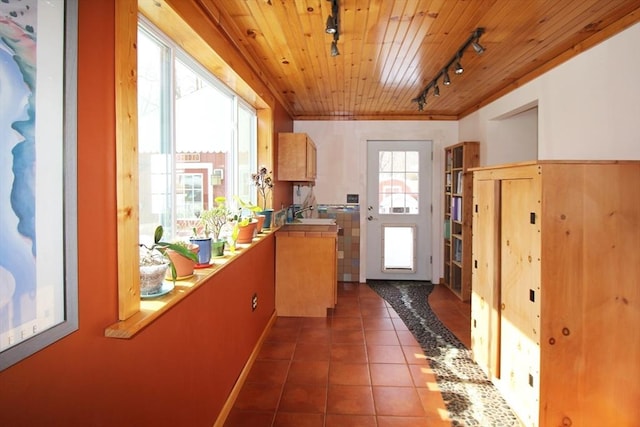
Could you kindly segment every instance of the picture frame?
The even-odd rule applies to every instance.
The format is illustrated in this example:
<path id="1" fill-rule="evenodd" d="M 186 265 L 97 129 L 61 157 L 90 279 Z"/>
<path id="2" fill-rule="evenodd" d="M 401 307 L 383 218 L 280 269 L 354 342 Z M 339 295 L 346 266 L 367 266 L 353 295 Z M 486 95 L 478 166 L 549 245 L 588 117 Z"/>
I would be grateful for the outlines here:
<path id="1" fill-rule="evenodd" d="M 0 78 L 5 94 L 0 95 L 0 157 L 0 168 L 0 372 L 78 330 L 77 199 L 77 80 L 78 0 L 26 0 L 0 4 L 1 55 L 6 55 L 0 63 Z"/>

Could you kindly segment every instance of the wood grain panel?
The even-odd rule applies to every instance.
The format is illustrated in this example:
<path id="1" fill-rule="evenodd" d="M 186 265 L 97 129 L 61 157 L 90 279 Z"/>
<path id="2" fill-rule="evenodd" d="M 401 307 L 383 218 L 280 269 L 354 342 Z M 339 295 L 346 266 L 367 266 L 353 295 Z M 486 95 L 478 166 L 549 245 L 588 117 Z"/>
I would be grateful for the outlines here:
<path id="1" fill-rule="evenodd" d="M 324 30 L 326 20 L 331 11 L 331 2 L 323 0 L 270 1 L 258 0 L 184 0 L 207 6 L 212 24 L 226 32 L 250 66 L 263 76 L 293 119 L 456 119 L 477 109 L 498 93 L 502 94 L 537 76 L 535 70 L 547 70 L 549 62 L 557 65 L 585 49 L 584 42 L 589 39 L 592 45 L 640 20 L 638 0 L 582 0 L 522 2 L 505 0 L 339 0 L 340 18 L 339 56 L 331 58 L 329 51 L 332 38 Z M 476 27 L 487 28 L 480 41 L 487 49 L 481 57 L 469 49 L 461 59 L 465 72 L 458 76 L 451 74 L 452 86 L 440 85 L 441 97 L 428 97 L 425 111 L 420 114 L 412 101 L 455 54 Z"/>
<path id="2" fill-rule="evenodd" d="M 116 4 L 115 69 L 116 86 L 115 90 L 116 114 L 116 122 L 117 182 L 118 282 L 119 320 L 125 320 L 138 312 L 140 304 L 139 291 L 139 251 L 137 238 L 138 234 L 138 190 L 137 91 L 137 2 L 133 0 L 118 0 Z"/>
<path id="3" fill-rule="evenodd" d="M 500 331 L 492 329 L 489 334 L 501 334 L 501 378 L 492 378 L 527 426 L 578 425 L 588 427 L 607 425 L 634 425 L 639 416 L 640 387 L 636 379 L 640 377 L 640 337 L 636 325 L 640 324 L 640 288 L 637 282 L 640 272 L 640 186 L 640 163 L 631 161 L 542 161 L 537 163 L 478 169 L 474 174 L 475 179 L 498 180 L 501 184 L 501 299 L 503 306 Z M 495 250 L 486 239 L 476 248 L 480 260 L 487 259 Z M 537 311 L 531 312 L 527 294 L 530 289 L 536 290 Z M 534 210 L 537 233 L 533 233 L 525 217 Z M 487 321 L 480 307 L 472 307 L 475 321 Z M 492 202 L 484 191 L 477 196 L 486 200 L 479 205 Z M 539 357 L 533 347 L 535 336 L 539 337 Z M 486 355 L 488 348 L 478 349 L 480 356 Z M 486 344 L 486 340 L 478 339 L 473 345 Z M 535 403 L 539 386 L 539 408 Z M 539 269 L 528 267 L 536 263 L 541 264 Z"/>
<path id="4" fill-rule="evenodd" d="M 276 232 L 276 313 L 280 316 L 326 317 L 328 308 L 334 308 L 337 282 L 336 275 L 336 251 L 337 235 L 321 237 L 325 233 L 301 232 L 301 236 L 295 236 L 296 232 Z"/>
<path id="5" fill-rule="evenodd" d="M 474 203 L 476 207 L 473 220 L 473 253 L 474 267 L 472 285 L 472 323 L 471 327 L 473 356 L 475 361 L 488 373 L 489 377 L 500 378 L 500 302 L 501 298 L 500 289 L 500 254 L 499 250 L 500 234 L 500 186 L 498 181 L 474 179 Z"/>

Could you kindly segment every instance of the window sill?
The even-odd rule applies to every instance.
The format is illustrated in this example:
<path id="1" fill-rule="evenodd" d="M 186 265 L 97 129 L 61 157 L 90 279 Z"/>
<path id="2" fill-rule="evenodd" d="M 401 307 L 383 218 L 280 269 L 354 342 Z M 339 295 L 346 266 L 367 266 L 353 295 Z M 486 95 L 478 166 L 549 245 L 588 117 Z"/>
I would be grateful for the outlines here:
<path id="1" fill-rule="evenodd" d="M 226 251 L 224 257 L 212 259 L 211 267 L 195 270 L 194 275 L 188 279 L 176 281 L 174 289 L 167 294 L 157 298 L 149 299 L 142 299 L 140 303 L 140 311 L 129 318 L 115 323 L 105 328 L 105 337 L 112 338 L 127 339 L 131 338 L 195 290 L 203 285 L 225 267 L 239 258 L 253 247 L 275 232 L 277 228 L 261 232 L 250 244 L 239 244 L 234 253 Z"/>

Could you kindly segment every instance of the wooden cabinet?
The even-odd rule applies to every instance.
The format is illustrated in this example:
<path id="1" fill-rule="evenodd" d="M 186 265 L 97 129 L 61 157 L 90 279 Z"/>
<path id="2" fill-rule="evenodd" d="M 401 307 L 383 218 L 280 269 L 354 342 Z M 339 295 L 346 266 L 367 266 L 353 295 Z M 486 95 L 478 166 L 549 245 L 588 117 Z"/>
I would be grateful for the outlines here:
<path id="1" fill-rule="evenodd" d="M 317 174 L 317 149 L 315 144 L 311 138 L 305 133 L 279 133 L 278 144 L 278 180 L 285 181 L 291 181 L 310 182 L 315 181 Z"/>
<path id="2" fill-rule="evenodd" d="M 334 308 L 337 301 L 337 225 L 285 225 L 276 232 L 276 312 L 278 316 L 326 317 L 328 308 Z"/>
<path id="3" fill-rule="evenodd" d="M 474 189 L 472 303 L 472 349 L 475 360 L 484 369 L 526 426 L 578 426 L 635 425 L 640 415 L 640 291 L 640 162 L 554 162 L 548 161 L 477 169 L 473 171 Z"/>
<path id="4" fill-rule="evenodd" d="M 464 142 L 445 148 L 444 195 L 444 284 L 456 295 L 464 301 L 468 301 L 470 297 L 471 281 L 471 236 L 472 218 L 471 208 L 473 192 L 473 179 L 468 169 L 479 166 L 479 144 L 475 142 Z"/>

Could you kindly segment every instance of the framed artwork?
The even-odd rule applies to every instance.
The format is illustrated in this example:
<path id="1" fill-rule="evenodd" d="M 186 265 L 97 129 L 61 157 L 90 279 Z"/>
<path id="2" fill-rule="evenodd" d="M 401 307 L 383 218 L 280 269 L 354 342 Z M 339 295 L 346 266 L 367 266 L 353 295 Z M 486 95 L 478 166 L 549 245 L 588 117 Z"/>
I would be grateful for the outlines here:
<path id="1" fill-rule="evenodd" d="M 0 370 L 5 369 L 78 329 L 77 272 L 77 171 L 76 140 L 77 81 L 77 0 L 3 0 L 0 4 Z"/>

